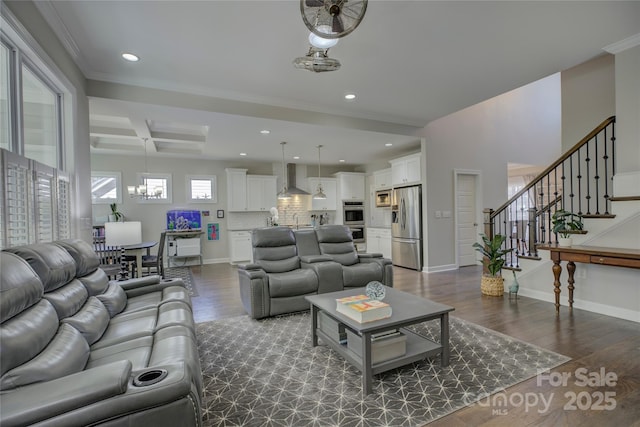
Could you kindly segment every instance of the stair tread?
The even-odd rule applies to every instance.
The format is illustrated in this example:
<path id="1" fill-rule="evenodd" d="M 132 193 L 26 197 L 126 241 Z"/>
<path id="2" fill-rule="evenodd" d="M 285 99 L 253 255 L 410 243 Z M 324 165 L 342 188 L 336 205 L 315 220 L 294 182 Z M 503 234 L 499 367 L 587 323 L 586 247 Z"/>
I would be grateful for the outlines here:
<path id="1" fill-rule="evenodd" d="M 614 214 L 582 214 L 583 219 L 584 218 L 597 219 L 611 219 L 616 217 L 616 215 Z"/>
<path id="2" fill-rule="evenodd" d="M 524 259 L 535 260 L 541 260 L 542 258 L 538 256 L 530 255 L 518 255 L 518 258 Z"/>

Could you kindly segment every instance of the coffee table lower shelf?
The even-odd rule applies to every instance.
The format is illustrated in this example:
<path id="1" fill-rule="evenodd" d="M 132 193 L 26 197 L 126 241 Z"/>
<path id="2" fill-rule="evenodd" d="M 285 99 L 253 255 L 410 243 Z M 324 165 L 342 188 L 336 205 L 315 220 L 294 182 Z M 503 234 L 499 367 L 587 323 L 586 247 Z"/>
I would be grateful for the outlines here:
<path id="1" fill-rule="evenodd" d="M 406 335 L 406 351 L 405 355 L 392 359 L 374 364 L 372 367 L 372 374 L 377 374 L 403 366 L 423 359 L 430 356 L 441 354 L 442 350 L 442 346 L 438 343 L 432 341 L 424 337 L 405 328 L 400 328 L 401 332 Z M 316 331 L 317 336 L 327 345 L 338 353 L 361 372 L 364 372 L 362 358 L 357 354 L 349 349 L 346 344 L 341 344 L 330 337 L 318 327 Z"/>

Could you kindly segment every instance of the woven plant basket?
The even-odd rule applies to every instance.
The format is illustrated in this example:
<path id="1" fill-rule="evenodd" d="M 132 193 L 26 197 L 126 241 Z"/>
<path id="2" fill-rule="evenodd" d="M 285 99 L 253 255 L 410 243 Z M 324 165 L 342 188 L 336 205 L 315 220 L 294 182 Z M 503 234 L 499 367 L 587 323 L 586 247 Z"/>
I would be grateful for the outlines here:
<path id="1" fill-rule="evenodd" d="M 500 276 L 496 277 L 491 276 L 483 275 L 481 281 L 481 290 L 482 294 L 490 296 L 503 296 L 504 292 L 504 278 Z"/>

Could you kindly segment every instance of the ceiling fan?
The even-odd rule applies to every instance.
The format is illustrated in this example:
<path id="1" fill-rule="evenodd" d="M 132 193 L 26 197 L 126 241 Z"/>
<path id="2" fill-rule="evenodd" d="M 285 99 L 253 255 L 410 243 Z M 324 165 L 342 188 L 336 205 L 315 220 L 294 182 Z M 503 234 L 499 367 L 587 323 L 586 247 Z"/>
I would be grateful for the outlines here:
<path id="1" fill-rule="evenodd" d="M 320 37 L 327 39 L 335 39 L 343 37 L 351 33 L 360 23 L 364 17 L 366 11 L 368 0 L 300 0 L 300 8 L 303 20 L 308 29 L 313 33 Z"/>
<path id="2" fill-rule="evenodd" d="M 292 62 L 296 68 L 304 69 L 316 72 L 334 71 L 340 68 L 340 60 L 328 57 L 328 50 L 337 43 L 338 39 L 349 34 L 359 25 L 363 18 L 367 7 L 368 0 L 300 0 L 300 8 L 303 21 L 311 32 L 309 39 L 311 46 L 306 56 L 297 58 Z"/>

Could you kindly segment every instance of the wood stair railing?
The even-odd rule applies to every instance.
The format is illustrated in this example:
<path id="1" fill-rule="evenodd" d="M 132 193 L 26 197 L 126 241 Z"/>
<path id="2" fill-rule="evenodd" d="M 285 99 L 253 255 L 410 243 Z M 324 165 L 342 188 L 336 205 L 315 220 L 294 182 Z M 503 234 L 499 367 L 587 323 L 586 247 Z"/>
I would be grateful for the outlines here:
<path id="1" fill-rule="evenodd" d="M 490 238 L 497 234 L 506 235 L 507 239 L 504 244 L 504 249 L 513 249 L 511 253 L 505 256 L 505 268 L 519 270 L 518 258 L 540 259 L 536 248 L 540 244 L 556 244 L 558 235 L 551 232 L 552 226 L 551 218 L 557 210 L 562 209 L 579 214 L 586 218 L 610 218 L 615 217 L 609 211 L 613 188 L 612 181 L 615 170 L 615 115 L 605 120 L 518 192 L 498 209 L 484 209 L 484 233 Z"/>

